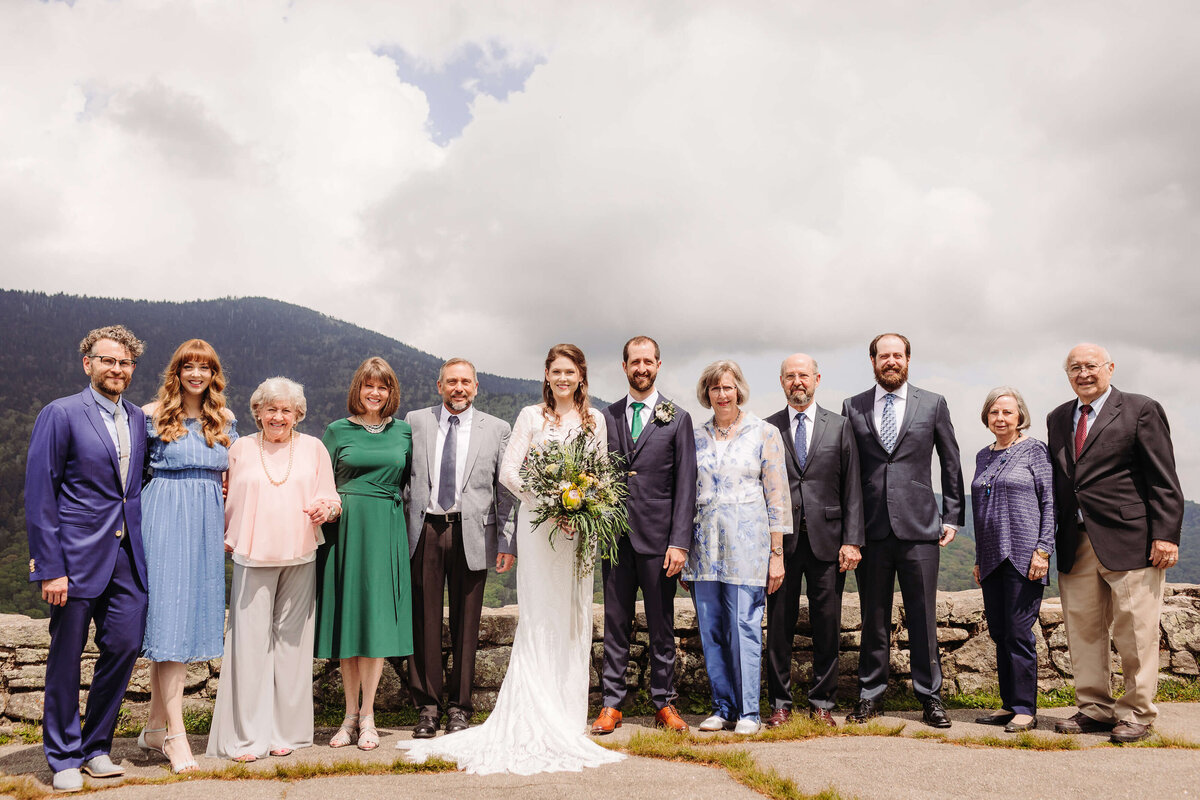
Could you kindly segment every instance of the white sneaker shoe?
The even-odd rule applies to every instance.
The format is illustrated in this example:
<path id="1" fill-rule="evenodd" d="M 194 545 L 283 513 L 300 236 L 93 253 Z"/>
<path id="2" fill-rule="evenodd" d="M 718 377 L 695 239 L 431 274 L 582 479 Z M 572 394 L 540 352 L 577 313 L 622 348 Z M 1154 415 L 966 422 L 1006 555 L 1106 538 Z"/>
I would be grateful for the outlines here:
<path id="1" fill-rule="evenodd" d="M 81 791 L 83 788 L 83 779 L 80 769 L 76 768 L 68 768 L 54 773 L 52 785 L 54 791 L 64 793 Z"/>
<path id="2" fill-rule="evenodd" d="M 744 735 L 750 735 L 757 734 L 761 727 L 759 721 L 754 719 L 745 718 L 737 721 L 733 729 L 735 734 Z"/>
<path id="3" fill-rule="evenodd" d="M 721 716 L 714 714 L 704 720 L 699 724 L 698 729 L 702 731 L 711 732 L 724 730 L 730 727 L 730 722 Z"/>
<path id="4" fill-rule="evenodd" d="M 110 758 L 109 754 L 99 754 L 86 761 L 82 768 L 83 773 L 95 778 L 101 778 L 118 777 L 125 774 L 125 769 L 113 763 Z"/>

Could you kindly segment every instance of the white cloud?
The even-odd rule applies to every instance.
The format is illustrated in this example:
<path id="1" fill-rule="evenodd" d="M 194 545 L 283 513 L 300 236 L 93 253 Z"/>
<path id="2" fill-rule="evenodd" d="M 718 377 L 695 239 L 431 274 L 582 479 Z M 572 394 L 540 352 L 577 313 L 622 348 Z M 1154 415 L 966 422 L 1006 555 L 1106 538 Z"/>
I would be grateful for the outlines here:
<path id="1" fill-rule="evenodd" d="M 0 279 L 6 287 L 87 292 L 98 271 L 129 295 L 176 299 L 256 292 L 304 304 L 387 333 L 432 353 L 470 355 L 488 371 L 534 376 L 548 344 L 575 339 L 592 355 L 599 394 L 620 394 L 619 345 L 634 331 L 658 336 L 667 360 L 663 381 L 672 394 L 690 396 L 695 374 L 711 358 L 732 355 L 746 362 L 763 412 L 780 401 L 773 371 L 784 354 L 802 348 L 821 359 L 827 405 L 869 384 L 864 345 L 880 329 L 902 329 L 915 341 L 914 381 L 947 394 L 969 453 L 986 437 L 974 408 L 992 384 L 1013 383 L 1025 390 L 1037 416 L 1066 397 L 1061 355 L 1079 339 L 1101 340 L 1118 358 L 1117 385 L 1159 397 L 1172 417 L 1186 491 L 1200 483 L 1194 320 L 1200 281 L 1189 260 L 1200 247 L 1200 158 L 1192 142 L 1200 113 L 1200 31 L 1185 0 L 1135 7 L 1110 4 L 858 4 L 580 3 L 194 2 L 80 0 L 75 4 L 5 3 L 0 16 Z M 401 51 L 428 68 L 452 70 L 471 46 L 489 55 L 479 70 L 536 64 L 522 89 L 502 99 L 476 93 L 470 123 L 444 148 L 430 140 L 430 97 L 401 79 L 387 53 Z"/>

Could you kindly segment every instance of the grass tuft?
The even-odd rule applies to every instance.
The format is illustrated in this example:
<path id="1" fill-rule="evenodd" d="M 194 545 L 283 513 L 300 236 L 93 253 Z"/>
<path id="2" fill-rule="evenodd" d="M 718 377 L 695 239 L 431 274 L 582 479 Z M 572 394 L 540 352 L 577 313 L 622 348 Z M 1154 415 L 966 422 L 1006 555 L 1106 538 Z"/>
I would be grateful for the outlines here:
<path id="1" fill-rule="evenodd" d="M 1081 749 L 1078 740 L 1072 736 L 1058 736 L 1052 737 L 1040 736 L 1031 732 L 1023 732 L 1010 737 L 1003 737 L 995 735 L 952 737 L 944 733 L 931 731 L 918 731 L 912 734 L 912 738 L 945 744 L 962 746 L 1041 751 L 1071 751 Z"/>

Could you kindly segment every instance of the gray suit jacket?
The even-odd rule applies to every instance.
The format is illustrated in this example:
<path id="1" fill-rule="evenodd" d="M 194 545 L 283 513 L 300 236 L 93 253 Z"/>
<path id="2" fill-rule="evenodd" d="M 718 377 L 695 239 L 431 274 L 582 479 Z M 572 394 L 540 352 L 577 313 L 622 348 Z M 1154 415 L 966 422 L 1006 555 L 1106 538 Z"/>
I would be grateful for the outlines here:
<path id="1" fill-rule="evenodd" d="M 946 402 L 942 396 L 919 388 L 909 383 L 904 419 L 900 426 L 895 449 L 890 455 L 884 448 L 873 419 L 875 387 L 845 400 L 841 414 L 849 419 L 855 435 L 861 466 L 866 535 L 868 540 L 884 539 L 892 531 L 900 541 L 938 541 L 944 525 L 963 526 L 965 519 L 964 488 L 959 451 Z M 939 458 L 944 508 L 939 513 L 931 483 L 933 453 L 936 449 Z"/>
<path id="2" fill-rule="evenodd" d="M 793 530 L 798 531 L 804 522 L 813 555 L 823 561 L 837 561 L 840 547 L 844 544 L 861 546 L 865 544 L 860 466 L 853 432 L 849 420 L 817 405 L 816 416 L 804 468 L 800 468 L 791 429 L 790 415 L 787 407 L 765 419 L 780 430 L 787 453 L 786 463 L 792 504 Z M 785 553 L 790 556 L 799 542 L 795 536 L 784 536 Z"/>
<path id="3" fill-rule="evenodd" d="M 474 408 L 461 497 L 463 544 L 469 570 L 480 570 L 493 566 L 497 552 L 516 554 L 514 497 L 498 483 L 499 469 L 511 431 L 509 423 Z M 423 527 L 424 516 L 433 493 L 433 479 L 438 473 L 439 465 L 434 464 L 439 423 L 442 405 L 408 412 L 404 420 L 412 427 L 413 453 L 407 499 L 410 558 L 415 553 Z"/>

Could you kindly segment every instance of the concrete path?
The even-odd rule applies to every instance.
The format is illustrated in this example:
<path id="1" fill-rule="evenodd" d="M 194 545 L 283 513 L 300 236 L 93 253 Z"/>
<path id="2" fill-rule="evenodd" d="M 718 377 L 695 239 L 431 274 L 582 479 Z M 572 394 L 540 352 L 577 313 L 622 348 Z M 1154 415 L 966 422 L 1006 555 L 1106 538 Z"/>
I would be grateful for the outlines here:
<path id="1" fill-rule="evenodd" d="M 1032 751 L 953 744 L 956 738 L 998 735 L 995 728 L 972 723 L 977 711 L 950 710 L 954 723 L 944 740 L 912 738 L 915 732 L 934 732 L 920 722 L 918 712 L 895 712 L 881 721 L 907 724 L 901 736 L 844 736 L 775 743 L 748 741 L 723 747 L 748 750 L 759 764 L 792 779 L 802 791 L 814 793 L 833 788 L 844 797 L 913 799 L 974 798 L 999 795 L 1026 798 L 1200 798 L 1200 750 L 1110 746 L 1102 735 L 1080 736 L 1078 751 Z M 296 781 L 270 780 L 194 780 L 166 785 L 142 786 L 86 779 L 89 787 L 104 788 L 103 800 L 224 800 L 284 799 L 293 800 L 359 800 L 400 795 L 469 798 L 501 796 L 508 800 L 570 796 L 582 800 L 617 797 L 631 800 L 706 797 L 734 800 L 762 797 L 715 768 L 632 757 L 620 763 L 579 773 L 559 773 L 530 776 L 473 776 L 458 773 L 327 777 Z M 396 742 L 411 735 L 408 730 L 381 730 L 381 747 L 372 753 L 316 746 L 283 759 L 268 758 L 247 766 L 249 772 L 270 773 L 283 764 L 355 761 L 390 764 L 404 754 L 393 749 Z M 0 772 L 10 775 L 29 775 L 46 784 L 51 779 L 39 745 L 0 746 Z M 1200 704 L 1161 704 L 1157 728 L 1162 734 L 1200 743 Z M 131 738 L 116 741 L 112 755 L 134 777 L 155 778 L 167 774 L 161 756 L 141 753 Z M 1053 719 L 1069 716 L 1073 709 L 1044 709 L 1039 735 L 1051 738 Z M 629 721 L 607 740 L 622 743 L 649 723 L 648 719 Z M 200 758 L 201 769 L 221 770 L 230 762 Z M 192 736 L 192 748 L 201 752 L 205 738 Z M 318 731 L 318 742 L 326 741 L 334 729 Z"/>

